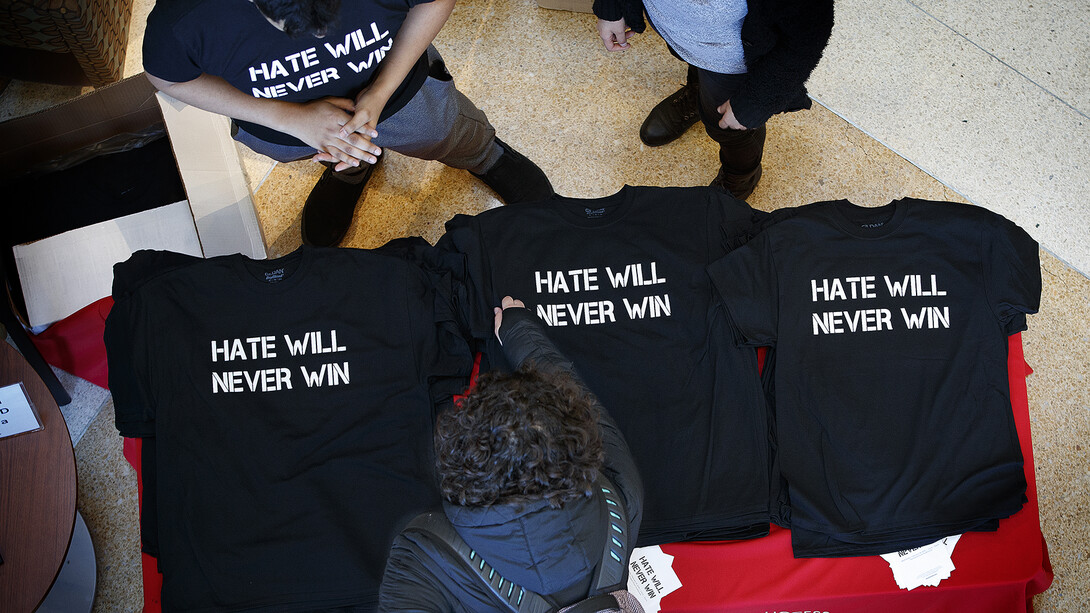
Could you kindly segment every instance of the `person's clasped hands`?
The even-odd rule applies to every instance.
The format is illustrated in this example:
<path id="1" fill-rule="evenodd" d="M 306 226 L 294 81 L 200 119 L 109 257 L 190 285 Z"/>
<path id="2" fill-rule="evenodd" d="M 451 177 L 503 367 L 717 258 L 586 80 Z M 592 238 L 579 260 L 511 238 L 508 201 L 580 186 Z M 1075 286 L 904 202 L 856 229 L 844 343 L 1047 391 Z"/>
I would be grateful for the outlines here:
<path id="1" fill-rule="evenodd" d="M 371 141 L 379 135 L 375 127 L 387 100 L 382 99 L 365 88 L 357 96 L 355 102 L 345 98 L 324 98 L 315 102 L 322 102 L 336 107 L 340 114 L 336 121 L 336 129 L 328 137 L 312 160 L 318 162 L 335 163 L 334 171 L 339 171 L 358 166 L 362 163 L 375 164 L 383 150 Z"/>

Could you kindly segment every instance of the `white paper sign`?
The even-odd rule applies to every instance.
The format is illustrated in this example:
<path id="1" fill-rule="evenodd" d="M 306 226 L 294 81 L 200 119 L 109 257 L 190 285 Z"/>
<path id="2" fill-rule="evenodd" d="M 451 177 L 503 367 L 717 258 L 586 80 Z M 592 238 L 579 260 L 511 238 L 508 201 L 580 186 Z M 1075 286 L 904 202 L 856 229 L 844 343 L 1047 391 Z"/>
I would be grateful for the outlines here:
<path id="1" fill-rule="evenodd" d="M 25 393 L 22 384 L 18 383 L 0 388 L 0 438 L 11 436 L 39 429 L 42 427 Z"/>
<path id="2" fill-rule="evenodd" d="M 955 568 L 951 558 L 954 547 L 960 538 L 960 534 L 940 539 L 934 543 L 917 548 L 884 554 L 880 556 L 889 563 L 895 579 L 901 589 L 911 590 L 921 586 L 936 586 L 944 579 L 949 578 Z"/>
<path id="3" fill-rule="evenodd" d="M 683 586 L 672 567 L 673 556 L 664 553 L 658 545 L 634 549 L 630 558 L 629 566 L 628 591 L 638 599 L 646 613 L 656 613 L 660 610 L 662 598 Z"/>

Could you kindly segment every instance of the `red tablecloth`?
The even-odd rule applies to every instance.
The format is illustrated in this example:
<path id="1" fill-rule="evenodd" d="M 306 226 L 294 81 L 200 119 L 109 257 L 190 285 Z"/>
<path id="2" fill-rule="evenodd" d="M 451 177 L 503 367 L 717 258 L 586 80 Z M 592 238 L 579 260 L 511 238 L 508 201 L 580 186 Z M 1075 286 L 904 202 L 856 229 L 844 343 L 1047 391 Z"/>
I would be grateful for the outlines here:
<path id="1" fill-rule="evenodd" d="M 997 532 L 965 534 L 956 545 L 952 559 L 957 569 L 937 587 L 920 587 L 908 592 L 898 588 L 888 564 L 881 557 L 796 559 L 792 556 L 789 531 L 774 526 L 769 536 L 755 540 L 724 543 L 683 543 L 663 545 L 663 551 L 675 557 L 673 565 L 683 587 L 662 599 L 663 611 L 734 613 L 909 613 L 958 611 L 993 613 L 1032 612 L 1032 596 L 1048 589 L 1053 577 L 1040 527 L 1030 433 L 1026 377 L 1031 371 L 1025 362 L 1020 335 L 1010 337 L 1008 363 L 1013 409 L 1025 460 L 1028 502 L 1018 514 L 1000 522 Z M 161 582 L 154 558 L 144 555 L 145 613 L 158 613 Z M 125 439 L 125 456 L 139 472 L 139 440 Z"/>
<path id="2" fill-rule="evenodd" d="M 789 531 L 774 526 L 770 535 L 756 540 L 725 543 L 681 543 L 662 546 L 663 551 L 675 557 L 673 565 L 683 587 L 662 599 L 662 611 L 737 613 L 823 612 L 834 613 L 919 613 L 923 611 L 955 611 L 1001 613 L 1032 612 L 1032 596 L 1046 590 L 1053 580 L 1045 543 L 1040 528 L 1029 421 L 1026 376 L 1031 372 L 1025 362 L 1020 334 L 1010 337 L 1008 363 L 1012 404 L 1025 461 L 1028 502 L 1018 514 L 1000 522 L 997 532 L 965 534 L 956 545 L 952 558 L 956 570 L 937 587 L 920 587 L 910 591 L 899 589 L 887 562 L 880 557 L 796 559 L 792 556 Z"/>
<path id="3" fill-rule="evenodd" d="M 53 324 L 40 334 L 30 336 L 31 340 L 47 363 L 103 387 L 108 389 L 108 372 L 106 354 L 103 339 L 106 319 L 113 305 L 113 297 L 106 297 L 97 301 L 66 318 Z"/>

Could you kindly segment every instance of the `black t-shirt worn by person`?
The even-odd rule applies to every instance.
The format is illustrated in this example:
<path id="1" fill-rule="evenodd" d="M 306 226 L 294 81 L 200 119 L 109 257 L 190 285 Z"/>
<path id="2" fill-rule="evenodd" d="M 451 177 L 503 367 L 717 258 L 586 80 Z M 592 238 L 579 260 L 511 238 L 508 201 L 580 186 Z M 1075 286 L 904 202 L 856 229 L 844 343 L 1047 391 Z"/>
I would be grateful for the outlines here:
<path id="1" fill-rule="evenodd" d="M 643 480 L 646 497 L 639 546 L 683 540 L 716 540 L 760 536 L 768 533 L 769 455 L 767 412 L 759 378 L 755 350 L 733 345 L 704 267 L 724 254 L 736 238 L 750 232 L 759 213 L 723 192 L 708 188 L 625 187 L 614 196 L 584 200 L 557 196 L 543 202 L 489 210 L 473 217 L 461 215 L 450 220 L 439 245 L 467 255 L 470 296 L 466 306 L 472 335 L 486 344 L 488 359 L 502 363 L 502 353 L 492 340 L 493 309 L 506 294 L 521 299 L 546 325 L 550 337 L 617 422 L 630 447 Z"/>
<path id="2" fill-rule="evenodd" d="M 970 205 L 905 199 L 871 210 L 843 201 L 818 203 L 798 208 L 794 217 L 774 225 L 708 268 L 744 345 L 775 345 L 777 356 L 775 385 L 779 462 L 788 485 L 793 546 L 796 557 L 870 555 L 916 546 L 968 530 L 986 529 L 1022 508 L 1026 485 L 1007 381 L 1007 335 L 1025 329 L 1025 315 L 1038 309 L 1041 284 L 1037 244 L 1019 227 L 993 212 Z"/>
<path id="3" fill-rule="evenodd" d="M 473 360 L 432 280 L 413 264 L 364 250 L 304 248 L 282 258 L 260 262 L 236 255 L 203 260 L 164 252 L 139 252 L 115 268 L 114 306 L 107 321 L 106 339 L 118 430 L 126 437 L 154 437 L 158 537 L 164 611 L 260 610 L 303 611 L 339 607 L 372 611 L 391 540 L 414 515 L 439 506 L 432 447 L 433 408 L 464 388 Z"/>
<path id="4" fill-rule="evenodd" d="M 147 74 L 172 82 L 187 82 L 205 74 L 220 77 L 242 92 L 253 97 L 298 102 L 306 102 L 329 96 L 353 99 L 360 90 L 371 83 L 410 9 L 431 0 L 354 0 L 341 2 L 337 21 L 321 39 L 308 34 L 292 38 L 269 22 L 254 4 L 246 0 L 158 0 L 149 15 L 143 43 L 143 63 Z M 416 93 L 427 77 L 427 64 L 423 55 L 383 109 L 381 121 L 401 109 Z M 246 131 L 266 141 L 286 145 L 305 145 L 294 137 L 252 122 L 237 121 Z"/>

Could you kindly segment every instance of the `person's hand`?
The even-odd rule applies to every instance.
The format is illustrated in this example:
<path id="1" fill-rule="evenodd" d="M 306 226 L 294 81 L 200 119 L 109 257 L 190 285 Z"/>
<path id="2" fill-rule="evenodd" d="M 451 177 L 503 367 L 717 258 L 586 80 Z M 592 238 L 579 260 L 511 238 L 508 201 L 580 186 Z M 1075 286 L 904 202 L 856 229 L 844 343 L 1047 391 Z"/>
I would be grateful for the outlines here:
<path id="1" fill-rule="evenodd" d="M 729 100 L 718 107 L 717 111 L 723 115 L 718 124 L 719 127 L 725 129 L 744 130 L 749 129 L 740 123 L 735 116 Z"/>
<path id="2" fill-rule="evenodd" d="M 359 166 L 362 160 L 374 160 L 372 149 L 377 149 L 369 140 L 358 134 L 342 134 L 342 126 L 351 119 L 354 106 L 350 99 L 329 97 L 290 106 L 283 131 L 296 137 L 319 152 L 313 159 L 337 163 L 340 169 Z"/>
<path id="3" fill-rule="evenodd" d="M 360 159 L 364 162 L 373 164 L 377 162 L 377 156 L 381 154 L 382 150 L 371 142 L 378 134 L 376 128 L 380 116 L 387 102 L 387 98 L 374 93 L 370 88 L 364 88 L 356 97 L 352 117 L 341 127 L 340 136 L 343 140 L 355 134 L 365 140 L 369 146 L 367 150 L 371 155 Z M 341 162 L 336 165 L 334 171 L 340 171 L 350 166 Z M 325 161 L 336 161 L 329 159 Z"/>
<path id="4" fill-rule="evenodd" d="M 501 326 L 503 310 L 514 307 L 519 308 L 525 308 L 525 304 L 521 300 L 512 298 L 511 296 L 505 296 L 501 302 L 501 307 L 494 307 L 494 331 L 498 340 L 502 343 L 502 341 L 499 336 L 499 331 Z"/>
<path id="5" fill-rule="evenodd" d="M 353 117 L 341 128 L 344 134 L 358 132 L 366 136 L 370 139 L 377 136 L 376 126 L 383 109 L 388 102 L 388 98 L 377 93 L 371 87 L 365 87 L 356 95 Z"/>
<path id="6" fill-rule="evenodd" d="M 636 34 L 628 28 L 623 18 L 616 21 L 607 21 L 600 18 L 597 22 L 597 29 L 607 51 L 623 51 L 629 47 L 628 39 Z"/>

